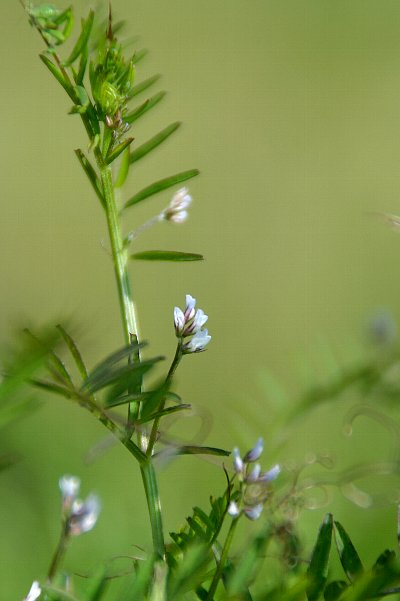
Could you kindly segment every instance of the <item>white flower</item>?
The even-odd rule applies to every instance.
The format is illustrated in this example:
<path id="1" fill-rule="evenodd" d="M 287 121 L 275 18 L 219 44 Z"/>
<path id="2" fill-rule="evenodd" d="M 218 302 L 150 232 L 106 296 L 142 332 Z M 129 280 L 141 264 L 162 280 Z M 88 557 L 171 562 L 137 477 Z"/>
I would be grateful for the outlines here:
<path id="1" fill-rule="evenodd" d="M 73 536 L 77 536 L 83 533 L 90 531 L 96 523 L 100 512 L 101 506 L 99 498 L 96 495 L 90 494 L 85 501 L 79 500 L 80 499 L 74 501 L 70 517 L 68 521 L 69 534 Z"/>
<path id="2" fill-rule="evenodd" d="M 239 508 L 235 502 L 233 501 L 231 501 L 228 507 L 227 511 L 229 515 L 233 518 L 235 518 L 239 516 L 240 512 Z"/>
<path id="3" fill-rule="evenodd" d="M 188 216 L 187 208 L 188 208 L 192 201 L 192 197 L 190 196 L 186 187 L 183 187 L 176 192 L 172 198 L 170 203 L 166 209 L 161 213 L 162 218 L 175 223 L 182 223 L 187 220 Z"/>
<path id="4" fill-rule="evenodd" d="M 204 314 L 204 310 L 198 309 L 195 314 L 192 323 L 185 329 L 184 334 L 185 335 L 196 334 L 207 321 L 208 320 L 208 316 Z"/>
<path id="5" fill-rule="evenodd" d="M 34 601 L 40 597 L 41 593 L 41 589 L 39 584 L 38 581 L 34 581 L 29 592 L 27 596 L 23 601 Z"/>
<path id="6" fill-rule="evenodd" d="M 191 295 L 187 294 L 186 297 L 186 305 L 184 314 L 185 318 L 186 323 L 187 322 L 195 316 L 195 311 L 196 299 L 191 296 Z"/>
<path id="7" fill-rule="evenodd" d="M 197 332 L 190 341 L 184 344 L 183 347 L 184 353 L 192 353 L 199 352 L 203 351 L 206 345 L 210 342 L 211 338 L 208 334 L 208 330 L 204 329 Z"/>
<path id="8" fill-rule="evenodd" d="M 175 307 L 174 310 L 174 321 L 175 331 L 177 336 L 180 337 L 182 336 L 185 325 L 185 317 L 183 312 L 179 307 Z"/>
<path id="9" fill-rule="evenodd" d="M 176 336 L 182 340 L 182 352 L 186 354 L 202 351 L 211 339 L 207 329 L 202 329 L 203 325 L 207 322 L 208 317 L 201 308 L 196 310 L 196 299 L 189 294 L 186 294 L 186 304 L 183 312 L 179 307 L 174 307 L 174 324 Z M 183 339 L 191 337 L 190 338 L 183 343 Z"/>
<path id="10" fill-rule="evenodd" d="M 64 475 L 59 481 L 59 487 L 61 491 L 62 497 L 62 509 L 64 514 L 69 513 L 72 505 L 76 498 L 79 493 L 80 485 L 80 479 L 74 476 Z"/>

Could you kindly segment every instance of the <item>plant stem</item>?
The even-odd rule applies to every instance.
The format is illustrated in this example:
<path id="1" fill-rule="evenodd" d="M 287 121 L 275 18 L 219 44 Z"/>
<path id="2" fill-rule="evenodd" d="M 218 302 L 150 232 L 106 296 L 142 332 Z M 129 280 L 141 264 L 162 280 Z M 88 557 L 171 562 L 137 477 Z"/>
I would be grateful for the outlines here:
<path id="1" fill-rule="evenodd" d="M 232 520 L 225 542 L 221 555 L 220 560 L 218 564 L 205 601 L 213 601 L 214 596 L 219 582 L 221 578 L 223 570 L 224 569 L 233 538 L 239 519 L 236 518 Z"/>
<path id="2" fill-rule="evenodd" d="M 129 277 L 127 271 L 128 254 L 124 244 L 120 226 L 119 216 L 115 200 L 113 181 L 110 167 L 104 163 L 100 150 L 96 149 L 95 154 L 101 178 L 106 208 L 106 215 L 118 292 L 121 316 L 124 332 L 125 340 L 128 345 L 138 341 L 138 334 L 136 317 Z M 149 458 L 147 461 L 140 461 L 140 466 L 147 502 L 151 525 L 154 553 L 165 560 L 165 549 L 160 498 L 158 488 L 155 470 L 150 458 Z M 140 361 L 139 350 L 133 354 L 131 361 L 135 362 Z M 132 416 L 129 408 L 128 423 L 132 421 Z"/>
<path id="3" fill-rule="evenodd" d="M 148 457 L 152 456 L 153 451 L 157 438 L 159 423 L 161 418 L 159 417 L 154 419 L 152 427 L 147 446 L 146 453 Z M 178 366 L 183 355 L 182 350 L 182 345 L 181 340 L 179 340 L 173 361 L 167 375 L 165 382 L 168 384 L 172 378 Z M 164 399 L 158 407 L 158 411 L 162 411 L 164 409 L 165 401 Z"/>
<path id="4" fill-rule="evenodd" d="M 109 166 L 105 164 L 100 152 L 97 148 L 95 154 L 100 173 L 106 206 L 106 215 L 111 247 L 117 285 L 120 308 L 125 340 L 126 344 L 128 345 L 138 341 L 137 323 L 131 288 L 126 266 L 128 258 L 127 250 L 124 247 L 114 193 L 111 170 Z"/>
<path id="5" fill-rule="evenodd" d="M 63 524 L 63 525 L 59 541 L 51 563 L 48 571 L 47 580 L 51 583 L 64 556 L 66 551 L 68 539 L 67 524 Z"/>
<path id="6" fill-rule="evenodd" d="M 147 501 L 150 518 L 152 532 L 153 548 L 156 555 L 165 561 L 165 548 L 163 528 L 161 506 L 156 475 L 153 463 L 150 458 L 145 462 L 141 463 L 141 473 Z"/>

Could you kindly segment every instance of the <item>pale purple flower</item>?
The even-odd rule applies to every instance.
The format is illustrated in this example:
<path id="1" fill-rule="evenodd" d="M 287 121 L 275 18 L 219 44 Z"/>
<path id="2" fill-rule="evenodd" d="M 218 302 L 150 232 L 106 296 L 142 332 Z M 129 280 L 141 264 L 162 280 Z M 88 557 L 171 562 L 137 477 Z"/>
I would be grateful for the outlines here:
<path id="1" fill-rule="evenodd" d="M 276 464 L 276 465 L 266 472 L 259 475 L 257 481 L 262 483 L 266 483 L 274 481 L 279 475 L 281 472 L 281 468 L 279 464 Z"/>
<path id="2" fill-rule="evenodd" d="M 96 495 L 92 494 L 84 501 L 78 499 L 73 502 L 71 514 L 68 521 L 69 534 L 73 536 L 77 536 L 83 533 L 90 531 L 96 523 L 100 512 L 101 506 L 99 498 Z"/>
<path id="3" fill-rule="evenodd" d="M 264 504 L 260 503 L 256 505 L 251 507 L 245 507 L 243 511 L 246 516 L 249 519 L 253 521 L 257 520 L 260 517 L 263 510 L 263 505 Z"/>
<path id="4" fill-rule="evenodd" d="M 23 601 L 35 601 L 40 597 L 41 593 L 41 589 L 38 581 L 34 581 L 27 596 Z"/>
<path id="5" fill-rule="evenodd" d="M 256 463 L 253 468 L 248 474 L 246 478 L 246 482 L 248 483 L 252 483 L 257 482 L 261 473 L 261 465 L 258 463 Z"/>
<path id="6" fill-rule="evenodd" d="M 247 452 L 243 459 L 244 463 L 249 463 L 257 461 L 260 457 L 263 451 L 264 445 L 264 443 L 263 438 L 259 438 L 255 446 Z"/>

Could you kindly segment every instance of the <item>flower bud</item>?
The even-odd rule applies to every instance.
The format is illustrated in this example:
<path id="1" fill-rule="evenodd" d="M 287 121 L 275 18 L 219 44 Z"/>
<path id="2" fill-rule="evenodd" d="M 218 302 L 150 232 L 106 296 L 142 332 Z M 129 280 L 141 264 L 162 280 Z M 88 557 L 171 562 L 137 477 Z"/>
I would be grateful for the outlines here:
<path id="1" fill-rule="evenodd" d="M 259 438 L 256 444 L 252 449 L 248 451 L 243 459 L 244 463 L 249 463 L 257 461 L 260 457 L 263 451 L 263 449 L 264 443 L 263 438 Z"/>
<path id="2" fill-rule="evenodd" d="M 271 469 L 264 473 L 260 474 L 257 480 L 259 482 L 266 483 L 274 481 L 279 475 L 281 472 L 281 468 L 279 464 L 274 465 Z"/>
<path id="3" fill-rule="evenodd" d="M 240 512 L 239 508 L 235 502 L 233 501 L 231 501 L 228 507 L 227 511 L 229 515 L 233 518 L 237 518 L 239 516 Z"/>
<path id="4" fill-rule="evenodd" d="M 38 581 L 34 581 L 27 596 L 23 601 L 35 601 L 40 597 L 41 593 L 41 589 L 39 584 Z"/>

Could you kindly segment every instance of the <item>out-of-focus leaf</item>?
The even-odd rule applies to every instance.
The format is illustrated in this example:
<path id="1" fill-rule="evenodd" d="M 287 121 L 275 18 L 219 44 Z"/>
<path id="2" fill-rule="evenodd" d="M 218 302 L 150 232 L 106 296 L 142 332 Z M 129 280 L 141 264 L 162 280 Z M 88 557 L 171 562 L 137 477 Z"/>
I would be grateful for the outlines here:
<path id="1" fill-rule="evenodd" d="M 137 84 L 131 89 L 129 97 L 132 98 L 138 95 L 147 89 L 160 79 L 161 75 L 157 74 L 145 80 L 138 84 Z"/>
<path id="2" fill-rule="evenodd" d="M 348 587 L 348 584 L 344 581 L 334 581 L 328 584 L 325 589 L 324 593 L 324 597 L 325 601 L 336 601 Z"/>
<path id="3" fill-rule="evenodd" d="M 130 258 L 134 260 L 157 261 L 180 262 L 184 262 L 197 261 L 204 260 L 204 256 L 196 253 L 191 253 L 176 251 L 151 250 L 149 251 L 144 251 L 132 254 Z"/>
<path id="4" fill-rule="evenodd" d="M 378 571 L 386 568 L 392 564 L 396 558 L 396 554 L 394 550 L 386 549 L 385 551 L 380 554 L 374 564 L 373 569 L 374 571 Z"/>
<path id="5" fill-rule="evenodd" d="M 90 577 L 87 581 L 84 592 L 84 601 L 99 601 L 102 599 L 105 592 L 110 581 L 107 577 L 107 571 L 104 566 L 100 566 L 100 567 L 93 576 Z"/>
<path id="6" fill-rule="evenodd" d="M 343 569 L 351 582 L 352 582 L 364 571 L 363 566 L 356 550 L 349 536 L 341 524 L 337 521 L 334 522 L 335 527 L 334 531 L 335 535 L 336 544 Z"/>
<path id="7" fill-rule="evenodd" d="M 70 66 L 84 51 L 88 44 L 89 37 L 92 29 L 94 17 L 94 11 L 90 10 L 89 14 L 86 20 L 82 19 L 82 28 L 81 33 L 70 55 L 67 60 L 63 63 L 65 67 Z"/>
<path id="8" fill-rule="evenodd" d="M 139 344 L 136 343 L 125 346 L 115 351 L 109 355 L 99 363 L 96 366 L 90 373 L 86 383 L 90 383 L 91 379 L 95 379 L 101 375 L 104 372 L 113 368 L 115 364 L 123 360 L 128 358 L 136 353 L 147 344 L 143 342 Z"/>
<path id="9" fill-rule="evenodd" d="M 146 423 L 155 419 L 172 414 L 178 412 L 191 409 L 191 404 L 182 404 L 170 407 L 164 409 L 153 413 L 149 415 L 145 418 L 140 418 L 138 423 Z"/>
<path id="10" fill-rule="evenodd" d="M 130 157 L 130 162 L 132 163 L 136 162 L 142 158 L 154 149 L 169 137 L 173 133 L 178 129 L 181 124 L 180 122 L 174 122 L 161 131 L 149 140 L 131 152 Z"/>
<path id="11" fill-rule="evenodd" d="M 148 50 L 146 48 L 142 48 L 144 49 L 137 50 L 132 58 L 133 65 L 134 64 L 136 64 L 141 60 L 148 54 Z"/>
<path id="12" fill-rule="evenodd" d="M 129 579 L 128 585 L 124 588 L 123 595 L 118 599 L 121 601 L 136 601 L 147 598 L 146 595 L 151 582 L 154 569 L 155 558 L 151 556 L 145 560 L 135 562 L 135 572 Z"/>
<path id="13" fill-rule="evenodd" d="M 144 188 L 137 193 L 126 202 L 123 208 L 127 208 L 143 200 L 156 194 L 177 184 L 192 178 L 196 176 L 200 173 L 198 169 L 192 169 L 190 170 L 184 171 L 157 181 Z"/>
<path id="14" fill-rule="evenodd" d="M 155 388 L 151 393 L 149 393 L 144 403 L 143 403 L 140 416 L 142 420 L 148 421 L 149 416 L 158 410 L 160 406 L 164 403 L 169 387 L 169 383 L 163 382 Z"/>
<path id="15" fill-rule="evenodd" d="M 49 596 L 47 597 L 53 601 L 83 601 L 80 599 L 71 593 L 65 591 L 54 586 L 51 585 L 41 586 L 43 592 Z"/>
<path id="16" fill-rule="evenodd" d="M 120 384 L 124 388 L 129 388 L 132 380 L 135 381 L 139 373 L 142 376 L 158 362 L 164 359 L 164 357 L 158 356 L 158 357 L 133 364 L 128 364 L 109 370 L 110 369 L 105 370 L 96 376 L 95 378 L 91 375 L 84 381 L 82 389 L 93 393 L 98 391 L 113 384 Z"/>
<path id="17" fill-rule="evenodd" d="M 75 342 L 62 325 L 58 323 L 57 328 L 65 342 L 68 347 L 77 367 L 80 374 L 83 379 L 86 379 L 88 376 L 88 371 L 84 362 L 81 354 Z"/>
<path id="18" fill-rule="evenodd" d="M 161 91 L 152 97 L 143 102 L 142 104 L 134 109 L 129 113 L 125 115 L 123 119 L 125 123 L 131 124 L 147 112 L 162 100 L 166 94 L 166 91 Z"/>
<path id="19" fill-rule="evenodd" d="M 229 578 L 226 586 L 229 594 L 235 598 L 235 596 L 242 599 L 242 595 L 246 594 L 251 583 L 258 563 L 265 553 L 265 549 L 268 543 L 270 536 L 269 530 L 265 530 L 256 536 L 246 550 L 246 551 L 235 565 L 233 570 L 230 570 Z"/>
<path id="20" fill-rule="evenodd" d="M 331 547 L 333 524 L 333 519 L 332 514 L 327 514 L 324 519 L 320 527 L 318 535 L 312 554 L 309 567 L 307 571 L 307 576 L 309 580 L 309 584 L 307 590 L 307 595 L 308 601 L 317 601 L 322 594 L 327 580 L 329 556 Z"/>
<path id="21" fill-rule="evenodd" d="M 223 449 L 212 447 L 205 446 L 187 445 L 183 445 L 176 448 L 175 454 L 178 455 L 203 454 L 222 456 L 229 456 L 230 452 Z"/>
<path id="22" fill-rule="evenodd" d="M 66 398 L 73 398 L 75 395 L 74 391 L 61 385 L 43 380 L 32 378 L 31 383 L 36 387 L 45 390 L 50 393 L 57 394 Z"/>
<path id="23" fill-rule="evenodd" d="M 206 573 L 207 566 L 210 560 L 210 555 L 208 547 L 204 544 L 194 542 L 186 547 L 176 567 L 170 575 L 168 581 L 168 599 L 181 599 L 183 594 L 196 589 L 204 580 Z"/>

